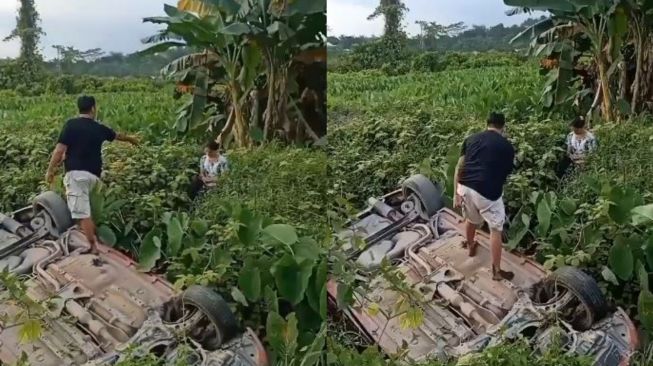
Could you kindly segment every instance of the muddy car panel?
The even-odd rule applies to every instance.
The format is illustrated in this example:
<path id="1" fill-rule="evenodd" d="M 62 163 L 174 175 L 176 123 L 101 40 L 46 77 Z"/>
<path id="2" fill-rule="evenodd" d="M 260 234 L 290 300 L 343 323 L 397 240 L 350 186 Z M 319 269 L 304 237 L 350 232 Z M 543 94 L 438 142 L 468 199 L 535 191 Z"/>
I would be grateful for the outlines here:
<path id="1" fill-rule="evenodd" d="M 12 321 L 23 310 L 21 304 L 9 297 L 7 292 L 0 291 L 0 311 L 3 321 L 0 325 L 0 364 L 13 364 L 26 354 L 30 364 L 47 366 L 74 365 L 112 365 L 124 358 L 127 348 L 135 355 L 153 352 L 172 362 L 181 357 L 177 350 L 182 343 L 192 350 L 187 364 L 201 366 L 241 365 L 246 366 L 267 365 L 267 356 L 261 342 L 251 330 L 241 332 L 214 349 L 205 349 L 199 342 L 187 336 L 192 325 L 186 320 L 172 321 L 169 315 L 181 294 L 161 277 L 139 271 L 137 264 L 129 257 L 114 249 L 99 245 L 99 255 L 86 254 L 89 245 L 84 235 L 74 228 L 62 227 L 71 225 L 64 202 L 53 193 L 48 193 L 43 204 L 25 208 L 8 215 L 0 215 L 0 269 L 24 277 L 27 297 L 47 305 L 43 318 L 42 332 L 38 340 L 21 343 L 20 325 Z"/>
<path id="2" fill-rule="evenodd" d="M 443 208 L 430 218 L 421 211 L 419 199 L 403 190 L 398 190 L 378 199 L 370 199 L 368 208 L 359 214 L 338 236 L 345 243 L 344 251 L 359 267 L 368 291 L 355 292 L 354 304 L 343 312 L 357 328 L 389 354 L 403 353 L 411 360 L 420 361 L 434 358 L 443 359 L 480 351 L 486 347 L 520 335 L 530 337 L 535 345 L 546 345 L 554 335 L 564 338 L 568 352 L 593 357 L 597 366 L 625 365 L 637 346 L 637 333 L 632 322 L 622 309 L 617 309 L 582 331 L 563 321 L 551 321 L 562 310 L 563 302 L 540 303 L 533 300 L 532 292 L 552 274 L 532 259 L 503 251 L 501 268 L 515 273 L 513 281 L 493 281 L 490 266 L 491 260 L 489 234 L 479 231 L 476 238 L 479 244 L 475 257 L 469 257 L 467 249 L 462 248 L 465 230 L 463 219 L 453 211 Z M 375 271 L 383 259 L 388 260 L 404 275 L 406 284 L 422 297 L 420 303 L 425 318 L 418 328 L 409 329 L 402 327 L 400 317 L 394 311 L 400 295 L 386 279 Z M 337 282 L 332 278 L 326 286 L 331 301 L 337 299 Z"/>

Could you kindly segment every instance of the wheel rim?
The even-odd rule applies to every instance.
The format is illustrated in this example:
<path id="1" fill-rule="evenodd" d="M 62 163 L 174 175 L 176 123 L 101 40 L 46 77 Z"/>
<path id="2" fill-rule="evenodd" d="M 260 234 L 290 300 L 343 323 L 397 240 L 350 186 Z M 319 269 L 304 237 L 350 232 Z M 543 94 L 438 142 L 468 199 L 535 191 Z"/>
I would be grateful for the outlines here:
<path id="1" fill-rule="evenodd" d="M 166 315 L 167 322 L 177 327 L 183 331 L 185 335 L 201 345 L 205 349 L 210 351 L 219 348 L 222 343 L 222 335 L 217 325 L 200 309 L 191 303 L 183 302 L 168 311 Z"/>
<path id="2" fill-rule="evenodd" d="M 565 284 L 558 281 L 548 281 L 537 288 L 533 297 L 536 304 L 545 308 L 546 310 L 555 312 L 559 318 L 570 324 L 575 328 L 586 328 L 592 325 L 594 319 L 593 312 L 589 305 L 584 302 L 572 289 L 568 288 Z"/>

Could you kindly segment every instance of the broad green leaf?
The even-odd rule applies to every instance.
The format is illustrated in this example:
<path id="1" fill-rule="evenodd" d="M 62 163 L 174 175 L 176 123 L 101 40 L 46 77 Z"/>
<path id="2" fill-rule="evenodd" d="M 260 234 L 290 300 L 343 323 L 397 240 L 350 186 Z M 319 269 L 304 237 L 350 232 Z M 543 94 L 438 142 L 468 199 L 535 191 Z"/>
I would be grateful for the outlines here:
<path id="1" fill-rule="evenodd" d="M 283 224 L 273 224 L 264 228 L 263 231 L 271 237 L 284 244 L 291 246 L 298 241 L 298 237 L 296 233 L 295 228 L 289 225 Z"/>
<path id="2" fill-rule="evenodd" d="M 297 341 L 299 334 L 297 320 L 295 313 L 288 315 L 287 320 L 283 319 L 277 312 L 269 312 L 266 323 L 266 330 L 268 342 L 277 355 L 283 358 L 294 356 L 297 348 Z"/>
<path id="3" fill-rule="evenodd" d="M 241 304 L 246 307 L 249 306 L 249 305 L 245 296 L 237 287 L 232 287 L 231 291 L 231 295 L 234 300 L 235 301 Z"/>
<path id="4" fill-rule="evenodd" d="M 197 236 L 202 237 L 206 234 L 209 228 L 208 226 L 208 222 L 206 220 L 200 219 L 196 219 L 192 221 L 191 220 L 190 226 L 193 231 Z"/>
<path id="5" fill-rule="evenodd" d="M 653 331 L 653 294 L 648 290 L 640 291 L 638 302 L 638 310 L 639 318 L 644 328 L 649 331 Z"/>
<path id="6" fill-rule="evenodd" d="M 141 244 L 139 252 L 139 270 L 146 272 L 148 272 L 155 266 L 156 262 L 161 256 L 161 242 L 159 237 L 157 236 L 158 232 L 154 230 L 152 230 L 145 236 Z"/>
<path id="7" fill-rule="evenodd" d="M 643 248 L 645 255 L 646 259 L 646 263 L 647 263 L 649 268 L 653 269 L 653 235 L 646 240 Z"/>
<path id="8" fill-rule="evenodd" d="M 337 287 L 337 294 L 336 298 L 337 302 L 339 308 L 345 310 L 353 301 L 353 288 L 346 284 L 338 282 Z"/>
<path id="9" fill-rule="evenodd" d="M 293 305 L 297 305 L 304 297 L 314 265 L 311 261 L 304 261 L 300 264 L 290 255 L 286 254 L 271 267 L 271 272 L 274 277 L 280 296 L 287 300 Z"/>
<path id="10" fill-rule="evenodd" d="M 528 8 L 534 10 L 551 11 L 570 12 L 574 13 L 576 9 L 570 1 L 556 0 L 504 0 L 504 4 L 508 6 L 515 7 Z"/>
<path id="11" fill-rule="evenodd" d="M 616 276 L 615 275 L 608 267 L 604 266 L 601 273 L 604 280 L 617 286 L 619 285 L 619 283 Z"/>
<path id="12" fill-rule="evenodd" d="M 185 42 L 173 41 L 166 41 L 157 44 L 148 48 L 137 53 L 138 56 L 143 56 L 155 54 L 163 52 L 168 50 L 171 48 L 179 47 L 183 47 L 187 45 Z"/>
<path id="13" fill-rule="evenodd" d="M 636 266 L 638 274 L 638 278 L 640 283 L 640 289 L 643 291 L 650 290 L 649 283 L 649 276 L 648 272 L 643 264 L 638 260 L 636 260 Z"/>
<path id="14" fill-rule="evenodd" d="M 617 224 L 624 224 L 631 220 L 631 212 L 633 208 L 641 204 L 642 198 L 637 191 L 631 188 L 622 189 L 618 187 L 614 187 L 609 194 L 609 200 L 613 203 L 609 209 L 609 215 Z"/>
<path id="15" fill-rule="evenodd" d="M 183 231 L 181 223 L 177 217 L 172 217 L 167 226 L 167 235 L 168 241 L 167 246 L 168 254 L 171 256 L 176 256 L 179 252 L 182 246 Z"/>
<path id="16" fill-rule="evenodd" d="M 635 207 L 630 211 L 633 215 L 633 224 L 637 225 L 653 221 L 653 204 L 646 205 Z"/>
<path id="17" fill-rule="evenodd" d="M 261 278 L 260 269 L 258 268 L 256 260 L 252 258 L 247 258 L 244 263 L 239 275 L 238 282 L 240 289 L 249 301 L 254 302 L 258 301 L 261 295 Z"/>
<path id="18" fill-rule="evenodd" d="M 191 111 L 189 122 L 190 122 L 190 126 L 186 126 L 185 130 L 179 130 L 179 132 L 186 132 L 186 129 L 191 128 L 203 120 L 207 101 L 208 88 L 209 78 L 206 70 L 202 67 L 195 71 L 196 72 Z"/>
<path id="19" fill-rule="evenodd" d="M 105 200 L 103 192 L 100 186 L 100 184 L 96 184 L 89 194 L 89 197 L 91 209 L 91 216 L 93 220 L 96 224 L 104 223 L 104 200 Z"/>
<path id="20" fill-rule="evenodd" d="M 317 242 L 313 239 L 308 237 L 302 237 L 294 244 L 293 249 L 295 256 L 298 262 L 305 260 L 313 261 L 317 261 L 319 257 L 320 249 Z"/>
<path id="21" fill-rule="evenodd" d="M 559 201 L 559 206 L 564 214 L 567 215 L 572 215 L 575 213 L 577 206 L 576 200 L 570 198 L 566 198 Z"/>
<path id="22" fill-rule="evenodd" d="M 309 305 L 314 311 L 319 313 L 322 315 L 322 291 L 326 291 L 327 275 L 327 269 L 326 258 L 321 263 L 314 268 L 313 276 L 312 276 L 307 289 L 306 295 Z"/>
<path id="23" fill-rule="evenodd" d="M 525 214 L 518 215 L 513 221 L 513 224 L 511 225 L 509 230 L 510 234 L 510 238 L 508 242 L 508 248 L 512 250 L 518 247 L 529 230 L 531 218 Z"/>
<path id="24" fill-rule="evenodd" d="M 37 319 L 26 319 L 22 324 L 19 331 L 19 339 L 21 343 L 30 343 L 37 340 L 41 337 L 43 329 L 42 327 L 41 320 Z"/>
<path id="25" fill-rule="evenodd" d="M 537 207 L 537 216 L 538 222 L 537 229 L 538 236 L 542 237 L 546 237 L 549 231 L 551 222 L 551 217 L 552 213 L 547 199 L 541 199 Z"/>
<path id="26" fill-rule="evenodd" d="M 264 290 L 264 298 L 266 305 L 266 310 L 271 313 L 273 312 L 277 313 L 279 312 L 278 299 L 276 291 L 273 290 L 270 286 L 266 286 Z"/>
<path id="27" fill-rule="evenodd" d="M 247 246 L 254 245 L 259 237 L 261 231 L 262 223 L 262 218 L 250 210 L 245 208 L 240 213 L 240 221 L 242 224 L 238 231 L 238 237 L 241 242 Z"/>
<path id="28" fill-rule="evenodd" d="M 326 0 L 294 0 L 293 2 L 289 2 L 288 6 L 286 10 L 286 15 L 289 16 L 295 15 L 297 14 L 308 15 L 316 13 L 322 13 L 326 12 Z"/>
<path id="29" fill-rule="evenodd" d="M 248 24 L 244 23 L 237 22 L 230 24 L 222 29 L 221 33 L 229 35 L 239 36 L 241 35 L 250 33 L 252 30 L 251 28 Z"/>
<path id="30" fill-rule="evenodd" d="M 243 47 L 242 52 L 242 65 L 240 74 L 238 78 L 241 84 L 241 87 L 246 90 L 253 87 L 255 79 L 259 74 L 259 67 L 261 63 L 262 59 L 262 54 L 260 50 L 256 47 L 252 45 L 248 45 Z"/>
<path id="31" fill-rule="evenodd" d="M 97 235 L 100 241 L 104 244 L 109 246 L 114 247 L 117 241 L 116 235 L 112 229 L 106 225 L 100 225 L 97 229 Z"/>
<path id="32" fill-rule="evenodd" d="M 609 252 L 609 256 L 608 261 L 611 269 L 620 279 L 627 281 L 631 279 L 633 272 L 634 260 L 631 248 L 627 244 L 623 238 L 618 237 Z"/>

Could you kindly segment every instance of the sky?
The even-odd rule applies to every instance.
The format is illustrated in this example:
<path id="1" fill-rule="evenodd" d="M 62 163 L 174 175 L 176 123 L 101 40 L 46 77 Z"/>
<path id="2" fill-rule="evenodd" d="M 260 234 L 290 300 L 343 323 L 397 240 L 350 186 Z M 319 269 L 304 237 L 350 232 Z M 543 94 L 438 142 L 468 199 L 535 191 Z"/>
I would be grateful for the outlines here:
<path id="1" fill-rule="evenodd" d="M 46 33 L 41 42 L 40 47 L 46 58 L 52 58 L 57 54 L 51 46 L 59 44 L 84 50 L 94 48 L 101 48 L 107 52 L 111 51 L 129 53 L 143 49 L 140 39 L 157 32 L 157 25 L 141 23 L 143 17 L 163 15 L 163 3 L 175 4 L 177 0 L 36 0 L 36 5 L 42 20 L 42 27 Z M 509 24 L 519 23 L 524 20 L 524 16 L 505 16 L 506 7 L 501 0 L 404 0 L 410 10 L 405 21 L 409 33 L 415 34 L 417 30 L 414 20 L 427 20 L 445 24 L 461 21 L 468 25 L 492 25 L 500 23 Z M 328 23 L 331 35 L 364 35 L 381 34 L 384 20 L 380 17 L 372 21 L 367 21 L 367 16 L 372 13 L 379 0 L 327 0 L 328 10 Z M 17 57 L 19 50 L 19 42 L 1 42 L 3 38 L 10 34 L 15 25 L 15 19 L 19 0 L 0 0 L 0 58 Z"/>
<path id="2" fill-rule="evenodd" d="M 415 20 L 435 21 L 441 24 L 449 24 L 462 21 L 467 25 L 495 25 L 501 23 L 508 25 L 520 23 L 528 17 L 523 15 L 513 16 L 508 16 L 504 13 L 510 8 L 505 6 L 502 0 L 403 0 L 409 10 L 404 23 L 409 34 L 416 34 L 418 30 Z M 383 28 L 383 18 L 379 17 L 371 21 L 366 18 L 373 12 L 379 2 L 378 0 L 327 0 L 328 8 L 328 17 L 329 35 L 336 36 L 343 35 L 381 35 Z"/>
<path id="3" fill-rule="evenodd" d="M 176 0 L 53 0 L 35 0 L 36 6 L 42 21 L 41 26 L 47 35 L 42 38 L 40 46 L 42 52 L 48 59 L 57 55 L 51 45 L 61 44 L 84 50 L 94 48 L 101 48 L 107 52 L 112 51 L 127 53 L 133 52 L 144 48 L 140 40 L 145 37 L 156 33 L 157 25 L 142 22 L 143 17 L 164 15 L 163 8 L 164 3 L 175 4 Z M 1 42 L 5 37 L 9 35 L 14 28 L 17 9 L 19 5 L 19 0 L 0 0 L 0 58 L 17 57 L 19 50 L 19 45 L 18 41 L 8 42 Z"/>

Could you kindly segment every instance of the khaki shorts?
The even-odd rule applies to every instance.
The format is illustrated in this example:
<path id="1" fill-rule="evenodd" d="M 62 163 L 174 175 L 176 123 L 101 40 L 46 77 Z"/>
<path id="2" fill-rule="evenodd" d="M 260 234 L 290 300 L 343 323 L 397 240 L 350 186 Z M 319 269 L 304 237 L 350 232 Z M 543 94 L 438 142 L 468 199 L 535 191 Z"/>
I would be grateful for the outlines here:
<path id="1" fill-rule="evenodd" d="M 503 201 L 501 197 L 494 201 L 489 200 L 474 190 L 459 183 L 458 192 L 462 199 L 463 216 L 468 221 L 478 226 L 482 225 L 483 221 L 487 222 L 490 229 L 496 231 L 502 231 L 505 220 L 505 209 Z"/>
<path id="2" fill-rule="evenodd" d="M 68 207 L 71 213 L 72 219 L 81 219 L 90 218 L 91 216 L 90 194 L 95 185 L 99 182 L 99 178 L 90 172 L 82 171 L 70 171 L 65 174 L 63 182 L 65 187 Z"/>

